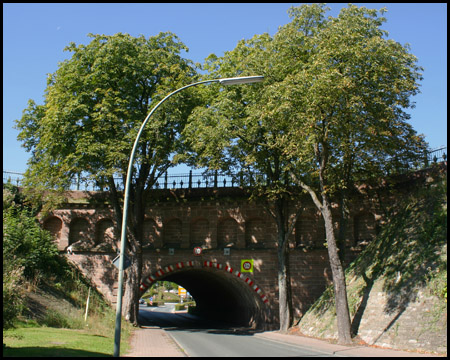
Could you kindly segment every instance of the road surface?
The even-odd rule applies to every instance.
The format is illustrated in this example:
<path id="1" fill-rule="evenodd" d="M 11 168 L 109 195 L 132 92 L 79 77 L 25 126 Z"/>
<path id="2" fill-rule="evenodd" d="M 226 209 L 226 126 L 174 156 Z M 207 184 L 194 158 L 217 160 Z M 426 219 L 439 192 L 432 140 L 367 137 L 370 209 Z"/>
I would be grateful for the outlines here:
<path id="1" fill-rule="evenodd" d="M 186 313 L 174 313 L 174 304 L 167 304 L 162 307 L 147 307 L 141 304 L 140 311 L 140 324 L 150 326 L 158 326 L 164 329 L 184 351 L 188 356 L 203 357 L 277 357 L 301 356 L 330 357 L 330 353 L 314 349 L 285 343 L 256 336 L 256 331 L 251 329 L 227 327 L 223 324 L 204 320 Z"/>

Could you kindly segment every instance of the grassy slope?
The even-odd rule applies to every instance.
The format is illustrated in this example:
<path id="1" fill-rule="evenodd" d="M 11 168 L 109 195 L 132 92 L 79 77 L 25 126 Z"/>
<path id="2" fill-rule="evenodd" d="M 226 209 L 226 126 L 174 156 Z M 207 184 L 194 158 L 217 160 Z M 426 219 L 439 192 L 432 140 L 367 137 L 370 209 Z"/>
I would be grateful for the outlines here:
<path id="1" fill-rule="evenodd" d="M 407 350 L 414 350 L 446 353 L 447 307 L 447 215 L 446 174 L 444 179 L 424 185 L 403 197 L 401 202 L 391 209 L 386 223 L 375 241 L 371 243 L 355 262 L 351 264 L 346 273 L 349 306 L 352 319 L 352 329 L 358 340 L 362 340 L 369 344 Z M 331 287 L 325 292 L 298 323 L 298 330 L 306 335 L 324 338 L 336 338 L 337 334 L 334 301 Z"/>
<path id="2" fill-rule="evenodd" d="M 88 288 L 80 284 L 72 289 L 67 289 L 55 280 L 42 283 L 36 288 L 30 285 L 26 295 L 27 299 L 27 309 L 15 329 L 11 329 L 3 333 L 3 342 L 6 346 L 3 351 L 3 356 L 90 356 L 112 356 L 114 347 L 115 312 L 105 302 L 97 292 L 91 290 L 87 321 L 85 322 L 85 310 Z M 122 321 L 121 354 L 126 353 L 128 346 L 128 340 L 133 328 L 126 321 Z"/>

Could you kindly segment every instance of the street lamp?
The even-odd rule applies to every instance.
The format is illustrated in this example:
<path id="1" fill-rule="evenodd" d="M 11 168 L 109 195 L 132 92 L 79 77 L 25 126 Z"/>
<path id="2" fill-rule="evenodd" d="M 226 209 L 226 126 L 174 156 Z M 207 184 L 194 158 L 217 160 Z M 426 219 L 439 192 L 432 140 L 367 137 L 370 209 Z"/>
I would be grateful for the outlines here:
<path id="1" fill-rule="evenodd" d="M 138 143 L 144 128 L 151 116 L 160 105 L 171 96 L 187 88 L 201 84 L 216 82 L 226 85 L 249 84 L 263 81 L 264 77 L 262 76 L 247 76 L 245 77 L 240 77 L 206 80 L 191 84 L 178 89 L 165 97 L 152 109 L 145 119 L 140 128 L 134 143 L 131 153 L 128 167 L 125 190 L 122 222 L 119 267 L 117 303 L 115 331 L 114 356 L 118 358 L 120 351 L 121 319 L 122 313 L 123 278 L 125 250 L 127 227 L 128 207 L 130 187 L 131 177 L 133 168 L 133 164 Z"/>

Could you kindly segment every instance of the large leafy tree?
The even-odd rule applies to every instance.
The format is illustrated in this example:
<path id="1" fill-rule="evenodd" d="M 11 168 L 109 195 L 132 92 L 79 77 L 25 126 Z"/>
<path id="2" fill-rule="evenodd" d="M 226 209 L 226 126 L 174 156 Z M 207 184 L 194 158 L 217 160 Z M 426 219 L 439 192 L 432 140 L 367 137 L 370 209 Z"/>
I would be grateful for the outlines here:
<path id="1" fill-rule="evenodd" d="M 407 120 L 411 117 L 404 110 L 413 106 L 411 97 L 419 92 L 418 83 L 421 79 L 421 68 L 416 64 L 417 60 L 409 51 L 409 47 L 385 38 L 387 33 L 380 28 L 385 20 L 377 11 L 350 5 L 342 10 L 338 17 L 325 19 L 323 15 L 326 10 L 323 6 L 316 5 L 291 9 L 292 22 L 279 31 L 278 35 L 284 44 L 280 49 L 281 54 L 303 57 L 284 79 L 279 94 L 291 100 L 290 129 L 283 141 L 285 148 L 285 156 L 291 160 L 293 180 L 308 192 L 324 218 L 327 244 L 333 279 L 338 327 L 338 337 L 341 344 L 350 342 L 350 319 L 347 302 L 345 278 L 334 229 L 331 202 L 333 198 L 339 202 L 341 211 L 340 236 L 342 242 L 348 213 L 346 205 L 349 191 L 358 183 L 374 180 L 395 169 L 400 163 L 413 162 L 421 157 L 426 146 L 422 136 L 418 136 Z"/>
<path id="2" fill-rule="evenodd" d="M 421 79 L 421 69 L 407 47 L 387 38 L 387 33 L 381 29 L 383 12 L 350 5 L 342 10 L 338 16 L 325 18 L 327 8 L 323 5 L 316 4 L 290 8 L 291 22 L 280 28 L 273 37 L 265 34 L 241 41 L 234 50 L 219 58 L 211 56 L 207 65 L 214 76 L 227 76 L 241 72 L 266 76 L 264 86 L 232 89 L 212 94 L 210 108 L 197 110 L 193 123 L 186 128 L 186 134 L 197 139 L 192 145 L 196 153 L 202 154 L 203 164 L 225 169 L 247 169 L 263 172 L 270 181 L 270 186 L 266 186 L 264 195 L 279 209 L 284 208 L 278 205 L 286 199 L 289 189 L 283 186 L 283 173 L 288 172 L 291 181 L 308 193 L 324 219 L 327 245 L 334 285 L 339 341 L 345 344 L 351 342 L 350 323 L 343 266 L 339 255 L 338 240 L 345 240 L 348 195 L 358 183 L 375 180 L 395 169 L 401 163 L 412 163 L 422 155 L 426 144 L 407 121 L 410 117 L 405 111 L 413 105 L 410 97 L 418 93 L 418 83 Z M 287 265 L 286 236 L 279 236 L 280 327 L 284 330 L 289 326 L 289 278 Z M 278 219 L 284 218 L 284 231 L 281 221 L 277 221 L 279 234 L 289 235 L 295 216 L 278 212 Z M 332 201 L 338 202 L 341 210 L 339 235 L 335 233 L 334 225 L 336 217 L 332 210 Z"/>
<path id="3" fill-rule="evenodd" d="M 148 39 L 143 36 L 137 37 L 119 33 L 112 36 L 90 34 L 91 42 L 87 45 L 70 44 L 65 50 L 73 53 L 71 58 L 60 63 L 56 72 L 49 75 L 44 105 L 37 105 L 32 99 L 16 126 L 20 131 L 18 138 L 32 155 L 26 173 L 26 183 L 34 194 L 44 194 L 43 190 L 54 189 L 66 189 L 75 176 L 91 180 L 108 188 L 117 223 L 121 228 L 122 210 L 122 197 L 113 177 L 122 177 L 124 185 L 131 148 L 140 126 L 151 108 L 169 92 L 195 81 L 196 70 L 191 61 L 182 57 L 180 52 L 189 50 L 173 33 L 161 33 Z M 141 278 L 142 246 L 144 211 L 143 195 L 169 167 L 173 166 L 172 157 L 180 148 L 179 135 L 197 98 L 187 91 L 166 102 L 153 116 L 141 138 L 136 154 L 130 200 L 127 247 L 132 264 L 127 273 L 124 303 L 124 313 L 133 323 L 137 323 L 139 284 Z"/>

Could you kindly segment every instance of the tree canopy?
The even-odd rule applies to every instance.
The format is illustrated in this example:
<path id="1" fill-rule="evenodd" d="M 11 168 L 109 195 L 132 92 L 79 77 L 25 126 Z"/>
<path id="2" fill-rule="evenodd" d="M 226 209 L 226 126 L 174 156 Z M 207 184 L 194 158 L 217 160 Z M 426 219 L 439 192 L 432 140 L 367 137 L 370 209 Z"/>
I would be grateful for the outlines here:
<path id="1" fill-rule="evenodd" d="M 32 153 L 27 174 L 27 180 L 37 179 L 34 184 L 46 187 L 65 186 L 77 174 L 81 174 L 86 178 L 94 179 L 100 183 L 107 183 L 106 178 L 116 175 L 126 175 L 131 145 L 143 120 L 154 104 L 172 90 L 193 81 L 197 73 L 192 62 L 181 57 L 181 52 L 189 50 L 173 33 L 163 33 L 147 39 L 143 36 L 136 38 L 120 33 L 112 36 L 88 34 L 93 40 L 87 45 L 77 45 L 72 43 L 64 49 L 73 53 L 71 58 L 60 63 L 56 72 L 48 76 L 45 103 L 40 106 L 31 100 L 21 119 L 17 121 L 16 127 L 20 130 L 19 139 L 23 141 L 25 148 Z M 171 157 L 180 145 L 178 138 L 190 108 L 195 102 L 195 97 L 181 93 L 155 115 L 143 135 L 136 159 L 136 172 L 141 182 L 152 182 L 158 174 L 172 166 Z"/>
<path id="2" fill-rule="evenodd" d="M 333 177 L 332 183 L 338 184 L 346 171 L 353 179 L 368 180 L 394 170 L 399 164 L 416 160 L 422 155 L 426 144 L 407 121 L 410 117 L 406 110 L 415 106 L 410 98 L 419 92 L 422 69 L 418 66 L 416 57 L 409 53 L 409 46 L 387 39 L 387 32 L 380 27 L 385 22 L 384 9 L 377 11 L 351 5 L 334 18 L 325 18 L 327 8 L 323 5 L 292 7 L 289 12 L 292 21 L 279 29 L 273 37 L 267 34 L 255 35 L 252 39 L 240 41 L 234 50 L 227 52 L 220 58 L 211 54 L 205 65 L 209 76 L 218 77 L 259 74 L 265 76 L 264 84 L 242 87 L 232 87 L 222 90 L 218 87 L 207 87 L 209 107 L 199 106 L 191 116 L 191 121 L 185 132 L 192 141 L 191 145 L 198 164 L 216 168 L 240 170 L 251 168 L 272 176 L 289 168 L 306 177 L 318 174 L 318 151 L 328 151 L 328 175 Z"/>

